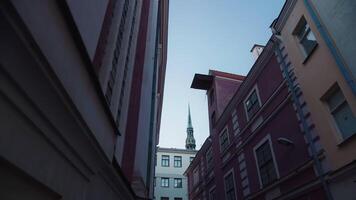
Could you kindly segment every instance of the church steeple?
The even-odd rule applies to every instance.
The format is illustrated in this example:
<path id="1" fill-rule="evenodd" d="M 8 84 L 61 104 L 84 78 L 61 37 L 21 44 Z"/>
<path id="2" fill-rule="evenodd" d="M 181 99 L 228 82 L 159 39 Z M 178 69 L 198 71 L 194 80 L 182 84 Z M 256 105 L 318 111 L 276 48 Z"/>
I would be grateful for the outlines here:
<path id="1" fill-rule="evenodd" d="M 193 150 L 195 150 L 196 144 L 195 145 L 195 140 L 193 134 L 193 128 L 191 118 L 190 107 L 188 103 L 188 119 L 187 132 L 186 145 L 186 149 Z"/>

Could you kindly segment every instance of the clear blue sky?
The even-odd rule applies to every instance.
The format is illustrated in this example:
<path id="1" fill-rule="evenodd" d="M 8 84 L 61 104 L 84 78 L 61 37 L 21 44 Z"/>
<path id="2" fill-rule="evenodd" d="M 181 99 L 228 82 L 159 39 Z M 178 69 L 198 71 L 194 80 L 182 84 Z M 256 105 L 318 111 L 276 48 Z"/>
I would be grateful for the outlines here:
<path id="1" fill-rule="evenodd" d="M 271 35 L 269 26 L 278 15 L 283 5 L 284 0 L 170 0 L 170 5 L 168 45 L 168 56 L 164 96 L 159 145 L 161 147 L 167 147 L 184 148 L 186 135 L 188 108 L 188 101 L 190 104 L 194 131 L 197 147 L 199 149 L 209 134 L 209 129 L 207 108 L 207 99 L 204 91 L 192 89 L 190 87 L 194 74 L 199 73 L 207 74 L 209 69 L 214 69 L 244 75 L 246 75 L 254 61 L 250 52 L 251 47 L 255 44 L 265 45 Z"/>

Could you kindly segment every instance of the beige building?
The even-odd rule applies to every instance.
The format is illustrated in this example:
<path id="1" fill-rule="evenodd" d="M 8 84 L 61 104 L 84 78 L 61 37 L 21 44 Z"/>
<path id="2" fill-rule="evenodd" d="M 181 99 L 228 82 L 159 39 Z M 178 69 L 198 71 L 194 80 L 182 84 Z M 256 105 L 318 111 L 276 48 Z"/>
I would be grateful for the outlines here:
<path id="1" fill-rule="evenodd" d="M 302 94 L 298 97 L 303 98 L 302 103 L 309 124 L 316 141 L 315 145 L 321 159 L 323 171 L 327 173 L 326 180 L 329 189 L 334 199 L 355 200 L 356 176 L 356 107 L 354 66 L 355 45 L 354 41 L 356 37 L 355 28 L 355 12 L 349 12 L 356 6 L 353 0 L 332 1 L 317 1 L 287 0 L 279 16 L 272 24 L 272 29 L 279 41 L 278 50 L 281 54 L 280 60 L 290 69 L 290 73 L 294 73 Z M 334 20 L 334 24 L 329 22 Z"/>

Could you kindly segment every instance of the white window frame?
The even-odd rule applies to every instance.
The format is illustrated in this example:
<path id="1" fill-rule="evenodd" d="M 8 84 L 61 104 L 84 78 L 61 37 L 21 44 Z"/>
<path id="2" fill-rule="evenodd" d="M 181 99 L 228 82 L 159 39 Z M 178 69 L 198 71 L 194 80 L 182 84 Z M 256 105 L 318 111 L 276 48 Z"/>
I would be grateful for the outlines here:
<path id="1" fill-rule="evenodd" d="M 161 155 L 161 167 L 170 167 L 170 155 Z M 166 156 L 168 157 L 168 165 L 166 166 L 167 165 L 163 165 L 163 157 Z"/>
<path id="2" fill-rule="evenodd" d="M 243 102 L 244 106 L 245 115 L 246 115 L 247 122 L 251 120 L 250 119 L 254 117 L 255 115 L 250 118 L 248 114 L 247 107 L 246 108 L 246 103 L 249 98 L 254 91 L 256 91 L 256 93 L 259 105 L 260 105 L 260 109 L 262 108 L 262 104 L 261 99 L 259 94 L 259 90 L 257 84 L 255 84 L 254 87 L 253 87 L 245 98 Z M 258 110 L 255 114 L 258 112 L 259 112 Z"/>
<path id="3" fill-rule="evenodd" d="M 183 179 L 182 178 L 173 178 L 173 188 L 183 188 Z M 180 185 L 181 187 L 176 187 L 175 183 L 176 183 L 176 180 L 180 180 L 181 185 Z M 178 182 L 177 182 L 178 183 Z M 178 185 L 178 184 L 177 185 Z"/>
<path id="4" fill-rule="evenodd" d="M 170 185 L 169 181 L 170 183 L 170 178 L 168 177 L 161 177 L 160 186 L 164 188 L 169 188 L 170 186 L 168 185 Z M 168 178 L 168 181 L 167 184 L 168 182 L 167 186 L 163 186 L 162 182 L 163 184 L 163 180 L 167 180 Z"/>
<path id="5" fill-rule="evenodd" d="M 232 174 L 234 187 L 235 199 L 237 199 L 237 189 L 235 179 L 234 168 L 233 166 L 230 170 L 225 173 L 223 178 L 224 186 L 224 193 L 225 193 L 224 195 L 228 194 L 227 193 L 226 188 L 225 179 L 231 172 Z M 225 198 L 226 200 L 226 195 Z"/>
<path id="6" fill-rule="evenodd" d="M 258 144 L 254 146 L 253 150 L 255 161 L 256 167 L 258 174 L 260 186 L 260 188 L 263 188 L 262 180 L 261 178 L 260 171 L 259 167 L 258 162 L 256 151 L 259 147 L 263 145 L 266 141 L 268 141 L 270 146 L 273 162 L 276 172 L 277 179 L 279 179 L 280 178 L 279 169 L 276 161 L 275 154 L 272 143 L 271 137 L 270 133 L 260 140 Z"/>
<path id="7" fill-rule="evenodd" d="M 182 156 L 173 156 L 173 164 L 174 168 L 182 168 L 182 161 L 183 163 L 182 159 L 183 160 Z M 179 167 L 178 164 L 176 167 L 176 165 L 176 161 L 180 161 L 181 162 L 177 162 L 178 163 L 180 163 Z M 180 158 L 180 160 L 175 160 L 177 159 L 175 158 Z"/>
<path id="8" fill-rule="evenodd" d="M 221 132 L 220 130 L 219 137 L 219 145 L 220 153 L 224 153 L 228 148 L 229 144 L 230 146 L 229 130 L 227 124 L 222 130 Z M 221 136 L 225 131 L 226 130 L 228 144 L 226 148 L 223 150 L 222 149 L 221 143 L 220 138 L 221 140 Z"/>

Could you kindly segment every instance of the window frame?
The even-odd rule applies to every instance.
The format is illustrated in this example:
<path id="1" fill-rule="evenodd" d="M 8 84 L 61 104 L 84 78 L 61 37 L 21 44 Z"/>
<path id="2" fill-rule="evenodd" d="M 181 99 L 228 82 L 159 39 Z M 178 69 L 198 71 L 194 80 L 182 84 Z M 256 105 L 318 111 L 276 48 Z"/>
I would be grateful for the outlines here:
<path id="1" fill-rule="evenodd" d="M 208 196 L 208 200 L 217 200 L 215 199 L 214 198 L 216 194 L 216 186 L 215 185 L 213 186 L 209 189 Z M 214 196 L 212 196 L 212 192 L 214 192 Z"/>
<path id="2" fill-rule="evenodd" d="M 258 113 L 262 107 L 262 103 L 260 98 L 259 91 L 257 84 L 254 85 L 254 86 L 246 96 L 243 102 L 244 106 L 244 109 L 247 121 L 248 122 L 254 117 L 256 116 L 256 113 Z M 257 99 L 258 106 L 257 110 L 250 116 L 249 111 L 246 104 L 248 100 L 249 100 L 251 96 L 255 91 Z M 253 105 L 255 105 L 254 103 Z"/>
<path id="3" fill-rule="evenodd" d="M 200 167 L 198 164 L 193 170 L 193 186 L 196 186 L 200 181 Z"/>
<path id="4" fill-rule="evenodd" d="M 174 156 L 174 167 L 177 168 L 182 168 L 182 156 Z M 176 158 L 181 158 L 177 160 Z M 176 165 L 176 164 L 180 164 L 181 165 Z"/>
<path id="5" fill-rule="evenodd" d="M 174 178 L 173 187 L 176 188 L 183 188 L 183 179 L 181 178 Z M 177 187 L 179 186 L 178 182 L 179 183 L 178 181 L 180 181 L 180 187 Z M 177 186 L 176 185 L 177 182 Z"/>
<path id="6" fill-rule="evenodd" d="M 209 170 L 213 168 L 213 150 L 211 145 L 206 152 L 205 155 L 207 170 Z"/>
<path id="7" fill-rule="evenodd" d="M 219 134 L 219 143 L 220 153 L 222 153 L 226 152 L 226 151 L 228 148 L 230 144 L 229 131 L 228 126 L 225 126 Z M 225 132 L 227 136 L 227 143 L 225 147 L 222 147 L 222 144 L 221 137 Z"/>
<path id="8" fill-rule="evenodd" d="M 310 25 L 304 16 L 301 16 L 301 17 L 298 22 L 293 31 L 292 34 L 297 42 L 300 49 L 304 57 L 304 59 L 303 63 L 311 56 L 318 45 L 318 42 L 314 33 L 311 29 Z M 310 49 L 308 53 L 303 43 L 303 42 L 307 37 L 310 32 L 315 39 L 315 44 Z M 302 32 L 303 30 L 303 34 Z"/>
<path id="9" fill-rule="evenodd" d="M 169 167 L 170 165 L 170 156 L 168 155 L 161 155 L 161 167 Z M 167 165 L 164 165 L 164 162 L 162 161 L 166 160 L 164 161 L 168 160 Z M 169 159 L 164 159 L 163 157 L 167 157 Z"/>
<path id="10" fill-rule="evenodd" d="M 269 143 L 270 151 L 271 151 L 271 155 L 274 166 L 274 168 L 276 172 L 276 179 L 277 181 L 280 177 L 278 165 L 276 161 L 275 154 L 272 143 L 271 136 L 270 134 L 269 134 L 264 137 L 264 138 L 259 141 L 259 143 L 254 146 L 253 151 L 255 159 L 256 169 L 257 169 L 260 186 L 261 189 L 269 185 L 270 183 L 266 184 L 268 185 L 263 185 L 261 175 L 259 164 L 258 165 L 257 149 L 267 142 Z"/>
<path id="11" fill-rule="evenodd" d="M 224 184 L 225 200 L 227 196 L 227 191 L 228 193 L 226 186 L 226 179 L 231 173 L 232 177 L 234 194 L 234 199 L 237 199 L 237 190 L 235 181 L 234 168 L 232 167 L 229 171 L 225 173 L 223 179 Z"/>
<path id="12" fill-rule="evenodd" d="M 170 178 L 168 177 L 161 177 L 161 181 L 160 184 L 161 182 L 160 186 L 164 188 L 169 188 L 169 184 L 170 186 L 169 182 Z M 165 182 L 162 180 L 167 180 L 167 184 L 168 185 L 164 184 Z"/>
<path id="13" fill-rule="evenodd" d="M 344 106 L 348 106 L 348 107 L 353 115 L 354 118 L 355 116 L 355 115 L 342 90 L 336 82 L 325 94 L 321 99 L 326 105 L 326 107 L 329 113 L 330 118 L 334 127 L 336 130 L 336 136 L 340 144 L 352 137 L 356 136 L 356 132 L 355 132 L 348 136 L 344 136 L 344 134 L 339 125 L 334 114 L 339 112 L 338 111 Z M 332 108 L 331 107 L 329 102 L 332 97 L 338 93 L 336 92 L 340 92 L 343 98 L 337 105 Z"/>

